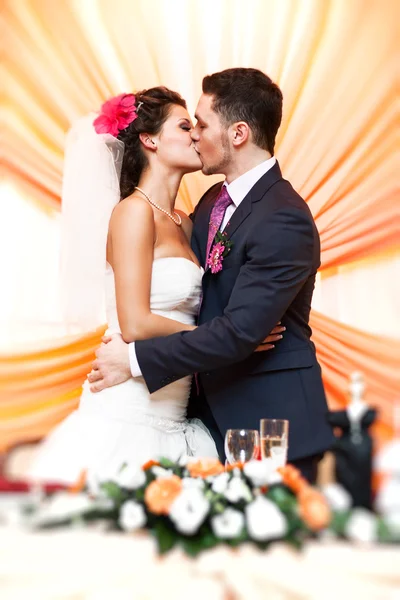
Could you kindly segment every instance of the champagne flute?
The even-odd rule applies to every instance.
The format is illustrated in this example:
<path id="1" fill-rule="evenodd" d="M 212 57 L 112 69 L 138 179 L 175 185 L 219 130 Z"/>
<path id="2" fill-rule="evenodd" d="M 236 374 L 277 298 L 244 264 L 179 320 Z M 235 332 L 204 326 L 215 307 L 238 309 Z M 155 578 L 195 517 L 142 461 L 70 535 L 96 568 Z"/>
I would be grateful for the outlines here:
<path id="1" fill-rule="evenodd" d="M 230 464 L 234 464 L 238 462 L 244 463 L 258 458 L 260 444 L 259 433 L 257 430 L 241 429 L 228 429 L 225 438 L 225 452 L 227 459 Z"/>
<path id="2" fill-rule="evenodd" d="M 289 427 L 289 420 L 271 419 L 261 419 L 260 423 L 261 441 L 261 453 L 262 459 L 268 458 L 272 458 L 277 468 L 285 465 L 287 458 Z"/>

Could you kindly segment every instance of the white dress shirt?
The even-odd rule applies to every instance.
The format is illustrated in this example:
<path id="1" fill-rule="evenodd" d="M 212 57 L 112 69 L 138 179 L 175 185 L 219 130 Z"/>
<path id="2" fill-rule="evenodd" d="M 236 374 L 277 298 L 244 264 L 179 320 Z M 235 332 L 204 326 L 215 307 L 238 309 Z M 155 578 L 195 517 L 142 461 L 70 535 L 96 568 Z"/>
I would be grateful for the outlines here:
<path id="1" fill-rule="evenodd" d="M 233 214 L 240 204 L 260 178 L 264 175 L 275 165 L 276 161 L 275 157 L 271 157 L 245 173 L 230 183 L 231 184 L 224 183 L 232 200 L 232 204 L 227 207 L 220 229 L 222 231 L 229 221 Z M 137 360 L 135 349 L 135 342 L 129 343 L 129 356 L 131 371 L 133 377 L 138 377 L 142 375 L 141 369 Z"/>

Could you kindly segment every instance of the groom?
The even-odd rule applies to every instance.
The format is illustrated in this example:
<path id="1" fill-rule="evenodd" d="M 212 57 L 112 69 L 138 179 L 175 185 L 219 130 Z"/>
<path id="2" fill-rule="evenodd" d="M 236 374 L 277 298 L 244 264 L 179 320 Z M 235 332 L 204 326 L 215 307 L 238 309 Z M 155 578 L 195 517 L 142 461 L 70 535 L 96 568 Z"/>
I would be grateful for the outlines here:
<path id="1" fill-rule="evenodd" d="M 208 426 L 222 458 L 225 432 L 229 427 L 258 429 L 261 417 L 290 420 L 288 457 L 311 482 L 315 480 L 318 461 L 334 440 L 326 419 L 327 407 L 320 371 L 308 322 L 316 273 L 320 263 L 320 245 L 318 232 L 307 205 L 283 177 L 274 155 L 275 139 L 282 117 L 282 93 L 266 74 L 255 69 L 233 68 L 205 77 L 203 81 L 203 92 L 196 110 L 197 123 L 191 136 L 203 164 L 203 174 L 225 174 L 225 182 L 216 184 L 203 195 L 192 216 L 193 224 L 192 248 L 206 270 L 203 280 L 203 296 L 197 330 L 140 341 L 127 346 L 118 335 L 99 349 L 90 379 L 93 392 L 120 383 L 132 376 L 143 376 L 151 393 L 185 376 L 197 373 L 199 395 L 192 394 L 189 405 L 189 416 L 197 416 Z M 253 352 L 279 321 L 287 328 L 284 337 L 275 348 L 266 352 Z M 232 245 L 221 263 L 214 236 L 223 230 L 223 246 Z"/>

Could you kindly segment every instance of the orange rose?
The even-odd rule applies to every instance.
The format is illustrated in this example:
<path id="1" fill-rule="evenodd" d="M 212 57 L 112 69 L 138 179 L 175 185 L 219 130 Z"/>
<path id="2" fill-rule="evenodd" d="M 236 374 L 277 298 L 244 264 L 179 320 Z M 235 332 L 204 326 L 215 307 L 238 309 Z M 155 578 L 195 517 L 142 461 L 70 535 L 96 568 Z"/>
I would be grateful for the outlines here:
<path id="1" fill-rule="evenodd" d="M 237 463 L 227 465 L 225 468 L 225 469 L 226 472 L 230 472 L 234 470 L 234 469 L 238 469 L 243 470 L 244 463 L 240 462 L 235 462 Z"/>
<path id="2" fill-rule="evenodd" d="M 182 481 L 178 476 L 172 475 L 171 477 L 154 480 L 154 481 L 150 483 L 145 492 L 145 502 L 148 508 L 152 513 L 160 515 L 162 514 L 167 515 L 171 506 L 176 498 L 181 493 L 182 487 Z"/>
<path id="3" fill-rule="evenodd" d="M 300 471 L 291 465 L 287 465 L 278 469 L 278 472 L 282 475 L 283 483 L 293 491 L 296 495 L 309 486 L 308 482 L 301 476 Z"/>
<path id="4" fill-rule="evenodd" d="M 160 466 L 160 463 L 157 461 L 153 460 L 149 460 L 142 466 L 142 470 L 145 471 L 146 471 L 153 466 Z"/>
<path id="5" fill-rule="evenodd" d="M 71 485 L 67 490 L 71 493 L 78 493 L 82 491 L 85 487 L 87 479 L 87 470 L 82 470 L 78 478 L 75 483 Z"/>
<path id="6" fill-rule="evenodd" d="M 206 478 L 206 477 L 220 474 L 224 472 L 224 467 L 218 459 L 206 458 L 192 462 L 188 463 L 187 468 L 189 472 L 192 477 L 199 477 Z"/>
<path id="7" fill-rule="evenodd" d="M 316 531 L 327 527 L 331 519 L 331 512 L 328 504 L 323 496 L 317 491 L 310 487 L 306 487 L 298 494 L 299 508 L 299 512 L 300 516 L 303 520 L 312 530 Z"/>

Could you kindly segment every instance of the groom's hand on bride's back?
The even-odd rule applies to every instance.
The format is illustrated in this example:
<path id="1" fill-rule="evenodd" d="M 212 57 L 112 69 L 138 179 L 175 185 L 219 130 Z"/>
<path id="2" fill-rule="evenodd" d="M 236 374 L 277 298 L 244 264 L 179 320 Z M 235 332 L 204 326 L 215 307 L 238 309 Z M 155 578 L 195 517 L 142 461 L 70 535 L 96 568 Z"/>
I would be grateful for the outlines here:
<path id="1" fill-rule="evenodd" d="M 92 371 L 88 376 L 88 380 L 91 384 L 90 389 L 93 392 L 98 392 L 124 382 L 130 378 L 131 374 L 128 345 L 123 340 L 120 334 L 116 334 L 112 336 L 106 336 L 102 338 L 102 345 L 96 350 L 96 359 L 92 365 Z M 279 323 L 269 334 L 254 352 L 263 352 L 274 348 L 276 342 L 282 339 L 285 328 Z"/>
<path id="2" fill-rule="evenodd" d="M 131 377 L 128 344 L 125 343 L 119 333 L 112 336 L 106 336 L 102 338 L 102 345 L 96 350 L 96 359 L 92 365 L 92 371 L 88 376 L 88 380 L 91 384 L 90 389 L 93 392 L 99 392 L 106 388 L 111 387 L 124 382 Z"/>

